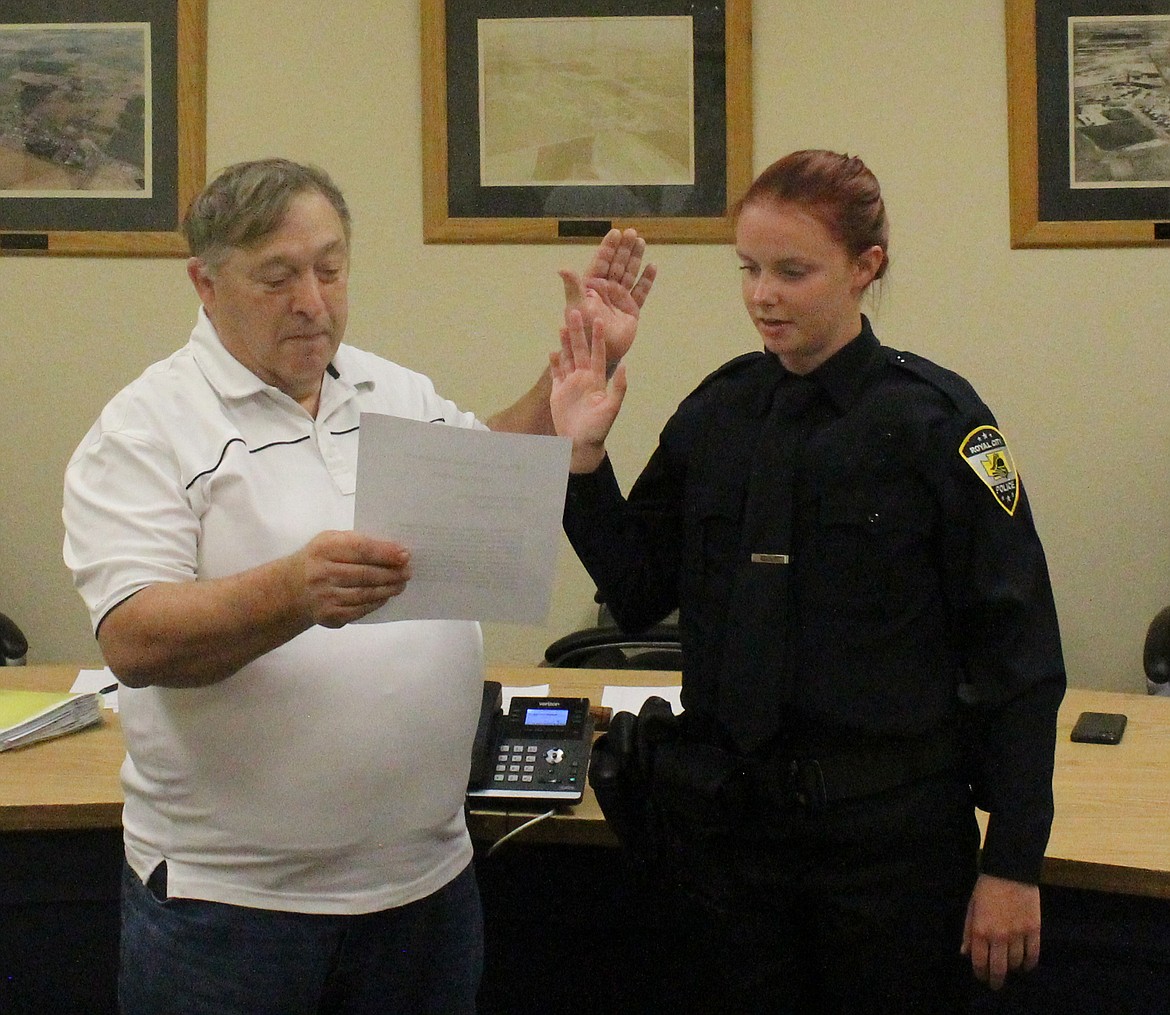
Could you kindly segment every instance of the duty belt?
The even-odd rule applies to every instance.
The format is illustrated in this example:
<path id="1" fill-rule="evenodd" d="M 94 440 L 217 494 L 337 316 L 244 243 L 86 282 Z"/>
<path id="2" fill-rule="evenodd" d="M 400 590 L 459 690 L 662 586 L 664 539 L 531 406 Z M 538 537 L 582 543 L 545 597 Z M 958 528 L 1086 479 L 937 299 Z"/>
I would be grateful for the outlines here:
<path id="1" fill-rule="evenodd" d="M 915 782 L 948 769 L 959 767 L 959 752 L 951 737 L 940 737 L 900 743 L 893 741 L 888 747 L 828 754 L 816 757 L 780 752 L 761 762 L 754 773 L 757 790 L 764 798 L 786 803 L 796 803 L 810 810 L 820 810 L 830 803 L 867 797 Z"/>

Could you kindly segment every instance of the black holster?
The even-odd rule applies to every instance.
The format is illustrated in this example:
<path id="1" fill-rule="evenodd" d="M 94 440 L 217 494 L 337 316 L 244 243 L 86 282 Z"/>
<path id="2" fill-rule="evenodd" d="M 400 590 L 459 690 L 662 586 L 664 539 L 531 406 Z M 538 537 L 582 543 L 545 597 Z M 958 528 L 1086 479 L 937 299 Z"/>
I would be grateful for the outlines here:
<path id="1" fill-rule="evenodd" d="M 632 857 L 671 875 L 687 843 L 725 832 L 739 822 L 749 803 L 749 784 L 739 758 L 712 745 L 688 737 L 685 717 L 675 717 L 666 701 L 653 696 L 645 702 L 637 717 L 623 711 L 612 718 L 609 730 L 595 742 L 588 778 L 608 824 Z"/>

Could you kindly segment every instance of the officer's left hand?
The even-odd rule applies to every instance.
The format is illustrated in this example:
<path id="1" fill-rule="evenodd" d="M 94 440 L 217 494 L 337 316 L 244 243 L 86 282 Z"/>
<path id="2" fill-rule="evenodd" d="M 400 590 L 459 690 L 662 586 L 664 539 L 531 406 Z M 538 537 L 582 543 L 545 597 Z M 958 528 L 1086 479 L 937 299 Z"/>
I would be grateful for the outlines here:
<path id="1" fill-rule="evenodd" d="M 1018 969 L 1033 970 L 1039 960 L 1041 918 L 1039 890 L 1037 886 L 984 874 L 980 874 L 968 905 L 961 952 L 970 956 L 974 974 L 993 989 L 1001 988 L 1008 972 Z"/>

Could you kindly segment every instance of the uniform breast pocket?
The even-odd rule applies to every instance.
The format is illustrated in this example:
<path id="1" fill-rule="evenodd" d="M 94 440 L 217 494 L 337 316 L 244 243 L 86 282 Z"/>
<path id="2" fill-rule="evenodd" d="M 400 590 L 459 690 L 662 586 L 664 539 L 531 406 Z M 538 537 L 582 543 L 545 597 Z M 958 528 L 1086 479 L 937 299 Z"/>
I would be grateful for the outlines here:
<path id="1" fill-rule="evenodd" d="M 688 513 L 687 551 L 684 563 L 684 582 L 690 582 L 694 593 L 705 599 L 726 597 L 731 587 L 740 550 L 743 504 L 743 491 L 733 486 L 706 486 L 694 493 Z"/>
<path id="2" fill-rule="evenodd" d="M 869 487 L 827 490 L 822 496 L 810 562 L 815 579 L 825 597 L 844 597 L 851 608 L 891 618 L 939 584 L 931 547 L 933 526 L 932 506 L 923 493 L 890 484 L 880 484 Z"/>

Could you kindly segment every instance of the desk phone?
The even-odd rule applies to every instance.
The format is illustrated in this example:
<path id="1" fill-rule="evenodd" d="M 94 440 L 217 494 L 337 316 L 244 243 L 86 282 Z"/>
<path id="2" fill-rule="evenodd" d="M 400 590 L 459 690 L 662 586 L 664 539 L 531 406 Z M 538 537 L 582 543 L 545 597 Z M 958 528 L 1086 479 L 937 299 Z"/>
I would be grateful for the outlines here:
<path id="1" fill-rule="evenodd" d="M 591 748 L 593 728 L 588 698 L 513 696 L 508 713 L 502 713 L 502 686 L 497 682 L 485 680 L 483 704 L 474 748 L 468 794 L 478 805 L 499 802 L 522 805 L 525 801 L 573 804 L 582 800 Z"/>

